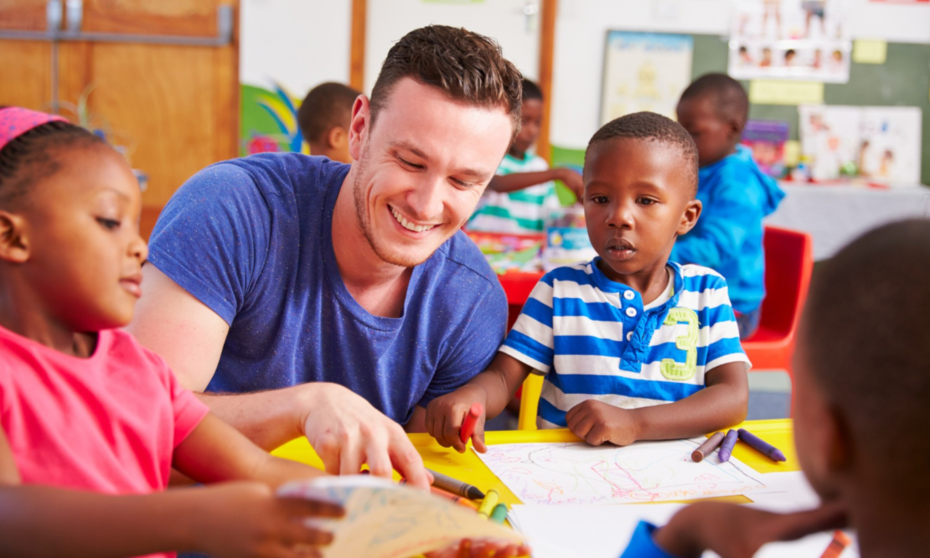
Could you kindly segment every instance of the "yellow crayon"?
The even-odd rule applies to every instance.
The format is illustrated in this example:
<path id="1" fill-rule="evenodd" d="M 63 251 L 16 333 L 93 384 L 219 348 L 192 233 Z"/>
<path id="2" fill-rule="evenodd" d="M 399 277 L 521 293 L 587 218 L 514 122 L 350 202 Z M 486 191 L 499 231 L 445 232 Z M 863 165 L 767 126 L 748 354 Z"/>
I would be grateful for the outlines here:
<path id="1" fill-rule="evenodd" d="M 489 518 L 494 508 L 499 501 L 499 493 L 494 489 L 490 489 L 487 493 L 478 510 L 479 515 L 481 515 L 485 518 Z"/>

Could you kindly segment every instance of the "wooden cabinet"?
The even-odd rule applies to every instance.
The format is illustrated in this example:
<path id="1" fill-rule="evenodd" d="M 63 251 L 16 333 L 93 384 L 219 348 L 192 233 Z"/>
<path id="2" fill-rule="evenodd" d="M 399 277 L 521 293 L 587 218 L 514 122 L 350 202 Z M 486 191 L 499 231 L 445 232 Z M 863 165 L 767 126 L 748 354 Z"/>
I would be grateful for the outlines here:
<path id="1" fill-rule="evenodd" d="M 54 110 L 55 89 L 64 116 L 77 121 L 72 108 L 85 93 L 91 127 L 104 129 L 123 150 L 133 166 L 149 174 L 148 188 L 142 196 L 149 214 L 156 214 L 180 185 L 195 172 L 212 163 L 237 156 L 239 103 L 237 19 L 237 0 L 160 0 L 153 2 L 114 0 L 59 0 L 62 22 L 58 41 L 0 38 L 0 105 L 17 105 L 45 111 Z M 47 32 L 48 4 L 45 0 L 0 0 L 0 32 Z M 131 43 L 133 34 L 157 37 L 217 37 L 221 30 L 217 12 L 222 4 L 232 9 L 232 37 L 225 46 L 161 45 L 142 37 Z M 69 25 L 72 29 L 79 18 L 80 34 L 68 36 Z M 79 17 L 67 17 L 79 8 Z"/>

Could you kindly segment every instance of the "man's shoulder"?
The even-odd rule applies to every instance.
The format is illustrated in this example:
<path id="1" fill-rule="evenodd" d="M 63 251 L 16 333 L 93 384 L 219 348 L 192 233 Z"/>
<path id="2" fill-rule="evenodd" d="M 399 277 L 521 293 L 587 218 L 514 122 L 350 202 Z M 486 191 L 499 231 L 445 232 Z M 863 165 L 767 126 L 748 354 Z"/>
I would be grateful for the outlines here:
<path id="1" fill-rule="evenodd" d="M 496 275 L 479 249 L 474 243 L 462 230 L 458 231 L 437 250 L 434 256 L 442 259 L 445 263 L 451 265 L 449 273 L 460 273 L 464 280 L 474 284 L 481 292 L 492 291 L 498 291 L 503 294 L 502 288 Z"/>
<path id="2" fill-rule="evenodd" d="M 262 153 L 215 164 L 207 169 L 218 169 L 222 172 L 236 169 L 249 175 L 256 187 L 264 193 L 280 196 L 316 192 L 323 192 L 343 181 L 349 169 L 349 165 L 332 161 L 324 157 L 317 157 L 296 153 Z"/>

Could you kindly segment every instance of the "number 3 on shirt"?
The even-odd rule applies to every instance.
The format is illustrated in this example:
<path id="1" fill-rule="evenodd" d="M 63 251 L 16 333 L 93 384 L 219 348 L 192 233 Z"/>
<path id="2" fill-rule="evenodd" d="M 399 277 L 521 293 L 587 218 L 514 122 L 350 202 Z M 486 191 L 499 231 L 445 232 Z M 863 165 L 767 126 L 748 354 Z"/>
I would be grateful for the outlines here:
<path id="1" fill-rule="evenodd" d="M 676 381 L 688 381 L 694 376 L 696 370 L 697 354 L 696 344 L 698 340 L 699 322 L 697 314 L 692 309 L 676 307 L 670 310 L 663 325 L 674 325 L 681 323 L 687 323 L 687 334 L 676 338 L 676 347 L 686 352 L 686 361 L 682 364 L 670 358 L 662 359 L 660 366 L 661 373 L 667 378 Z"/>

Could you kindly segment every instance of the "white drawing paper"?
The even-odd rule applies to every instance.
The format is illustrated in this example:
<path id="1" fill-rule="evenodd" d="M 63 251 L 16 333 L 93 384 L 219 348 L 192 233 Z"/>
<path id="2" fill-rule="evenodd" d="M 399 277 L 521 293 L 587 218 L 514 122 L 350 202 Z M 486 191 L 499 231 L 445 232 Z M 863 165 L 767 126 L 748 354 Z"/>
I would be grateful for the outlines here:
<path id="1" fill-rule="evenodd" d="M 627 447 L 605 446 L 597 447 L 582 443 L 547 443 L 491 445 L 486 454 L 478 454 L 484 462 L 524 504 L 577 504 L 654 502 L 674 500 L 685 500 L 743 494 L 765 488 L 762 476 L 734 458 L 722 464 L 715 453 L 696 464 L 690 455 L 704 439 L 700 439 L 656 442 L 640 442 Z"/>

